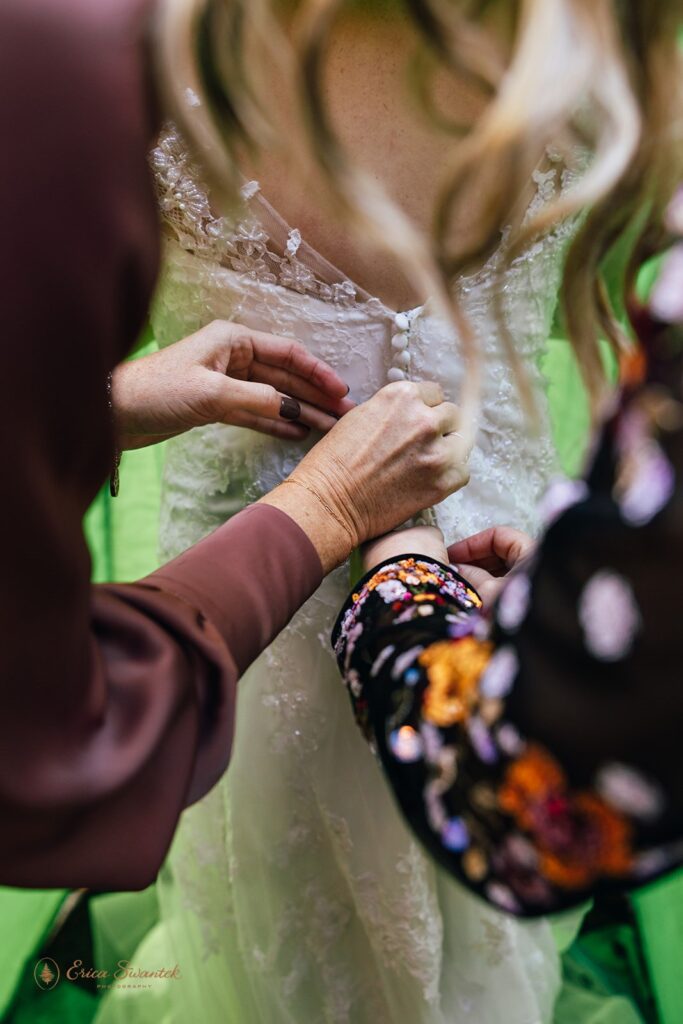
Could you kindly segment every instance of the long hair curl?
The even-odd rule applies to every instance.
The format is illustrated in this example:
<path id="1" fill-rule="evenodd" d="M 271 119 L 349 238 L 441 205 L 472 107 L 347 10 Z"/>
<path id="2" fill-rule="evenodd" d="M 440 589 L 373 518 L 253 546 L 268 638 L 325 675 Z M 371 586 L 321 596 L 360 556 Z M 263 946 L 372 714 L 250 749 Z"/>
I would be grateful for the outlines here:
<path id="1" fill-rule="evenodd" d="M 300 128 L 288 142 L 295 159 L 312 158 L 319 164 L 339 213 L 369 242 L 398 254 L 407 276 L 451 318 L 459 331 L 468 368 L 464 418 L 475 410 L 479 375 L 479 343 L 458 298 L 457 280 L 499 248 L 502 230 L 509 229 L 500 274 L 534 240 L 570 217 L 580 222 L 566 256 L 560 301 L 566 326 L 595 412 L 607 388 L 599 341 L 605 337 L 619 354 L 631 344 L 622 319 L 612 306 L 602 270 L 615 247 L 629 247 L 619 280 L 622 296 L 632 289 L 639 266 L 665 244 L 663 210 L 683 176 L 682 116 L 683 104 L 679 35 L 683 17 L 683 0 L 403 0 L 402 6 L 422 43 L 411 69 L 416 95 L 435 129 L 451 134 L 453 143 L 434 208 L 433 232 L 426 238 L 386 194 L 348 155 L 331 124 L 322 89 L 327 43 L 336 20 L 354 0 L 302 0 L 295 4 L 292 31 L 283 31 L 280 9 L 288 0 L 162 0 L 157 32 L 157 68 L 163 104 L 193 147 L 216 194 L 229 201 L 237 192 L 242 155 L 282 141 L 270 116 L 263 68 L 275 62 L 299 98 Z M 429 80 L 435 68 L 444 68 L 475 84 L 486 101 L 484 112 L 473 125 L 461 125 L 434 103 Z M 550 151 L 576 170 L 573 184 L 529 218 L 521 216 L 520 199 Z M 513 41 L 507 53 L 491 41 L 482 19 L 488 9 L 504 2 L 514 9 Z M 526 399 L 532 403 L 506 325 L 502 289 L 497 300 L 502 333 Z M 463 207 L 469 211 L 466 231 L 454 228 Z M 481 167 L 496 167 L 496 174 L 481 178 Z"/>

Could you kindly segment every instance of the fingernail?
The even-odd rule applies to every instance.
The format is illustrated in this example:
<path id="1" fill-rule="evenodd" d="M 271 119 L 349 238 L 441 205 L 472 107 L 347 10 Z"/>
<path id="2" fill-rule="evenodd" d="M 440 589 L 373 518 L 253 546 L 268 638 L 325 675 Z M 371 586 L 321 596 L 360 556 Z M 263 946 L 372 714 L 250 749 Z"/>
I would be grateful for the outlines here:
<path id="1" fill-rule="evenodd" d="M 290 397 L 283 397 L 281 401 L 280 410 L 279 414 L 281 418 L 292 421 L 298 419 L 301 415 L 301 407 L 298 401 Z"/>

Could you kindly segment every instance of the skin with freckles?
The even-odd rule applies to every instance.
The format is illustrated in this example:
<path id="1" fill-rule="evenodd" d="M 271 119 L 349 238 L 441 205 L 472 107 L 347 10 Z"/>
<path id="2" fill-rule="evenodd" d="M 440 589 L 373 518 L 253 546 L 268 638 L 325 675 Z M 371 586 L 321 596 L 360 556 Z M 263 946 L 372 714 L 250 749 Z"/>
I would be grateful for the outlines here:
<path id="1" fill-rule="evenodd" d="M 446 401 L 438 384 L 403 382 L 388 385 L 362 406 L 351 411 L 307 454 L 288 480 L 261 500 L 287 513 L 302 526 L 316 548 L 326 572 L 343 561 L 360 544 L 408 520 L 426 505 L 436 504 L 468 481 L 466 441 L 457 433 L 460 416 L 458 407 Z"/>
<path id="2" fill-rule="evenodd" d="M 352 3 L 333 27 L 329 42 L 323 92 L 333 126 L 352 159 L 382 185 L 421 231 L 428 233 L 431 229 L 436 197 L 446 159 L 458 142 L 457 138 L 434 127 L 419 107 L 408 75 L 412 55 L 421 42 L 399 3 L 386 0 L 380 3 Z M 299 228 L 307 242 L 365 290 L 396 309 L 410 309 L 424 300 L 405 277 L 399 261 L 382 251 L 381 259 L 365 239 L 358 239 L 325 204 L 325 177 L 315 165 L 308 168 L 305 181 L 299 172 L 283 173 L 283 154 L 267 149 L 248 167 L 247 175 L 259 179 L 263 193 L 288 223 Z M 435 75 L 436 107 L 449 118 L 466 125 L 474 122 L 484 110 L 485 99 L 470 83 L 442 70 Z M 278 123 L 284 125 L 283 136 L 289 135 L 286 126 L 296 124 L 296 101 L 278 79 L 276 67 L 267 70 L 272 80 L 266 92 L 278 109 Z M 482 21 L 503 51 L 511 33 L 509 4 L 494 4 Z M 292 22 L 298 3 L 284 3 L 283 18 L 286 27 Z M 482 168 L 482 174 L 495 173 L 495 169 Z"/>
<path id="3" fill-rule="evenodd" d="M 112 395 L 122 448 L 138 448 L 160 441 L 197 426 L 216 422 L 245 427 L 286 440 L 304 440 L 312 429 L 325 433 L 355 404 L 347 398 L 348 386 L 330 367 L 295 341 L 252 330 L 218 319 L 186 339 L 146 357 L 120 365 L 113 374 Z"/>

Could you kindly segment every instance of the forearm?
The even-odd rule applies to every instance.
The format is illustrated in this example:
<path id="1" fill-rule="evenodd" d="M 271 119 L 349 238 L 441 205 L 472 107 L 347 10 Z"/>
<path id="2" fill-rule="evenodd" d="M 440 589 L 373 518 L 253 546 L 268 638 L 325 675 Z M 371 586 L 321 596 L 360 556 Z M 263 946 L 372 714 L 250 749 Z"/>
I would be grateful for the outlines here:
<path id="1" fill-rule="evenodd" d="M 514 575 L 498 606 L 498 622 L 493 631 L 458 578 L 447 566 L 426 564 L 415 558 L 386 567 L 359 585 L 343 611 L 335 635 L 335 649 L 362 730 L 378 752 L 391 785 L 408 822 L 436 860 L 465 885 L 491 903 L 519 915 L 535 916 L 579 904 L 599 887 L 637 884 L 680 862 L 680 813 L 674 802 L 665 816 L 664 790 L 676 791 L 663 728 L 660 733 L 662 768 L 650 775 L 640 770 L 652 724 L 645 694 L 635 689 L 628 669 L 616 669 L 621 700 L 604 691 L 587 658 L 580 668 L 570 640 L 542 624 L 548 608 L 547 597 L 534 602 L 528 577 Z M 639 720 L 643 726 L 640 744 L 634 727 Z"/>
<path id="2" fill-rule="evenodd" d="M 276 509 L 288 517 L 303 531 L 316 553 L 325 574 L 344 562 L 357 545 L 349 527 L 345 526 L 339 516 L 331 512 L 329 504 L 323 496 L 295 483 L 284 483 L 260 500 L 259 505 Z"/>
<path id="3" fill-rule="evenodd" d="M 189 602 L 213 623 L 228 648 L 240 674 L 271 641 L 322 581 L 322 568 L 315 548 L 304 529 L 284 511 L 263 502 L 246 508 L 209 536 L 142 581 L 142 585 L 161 588 Z"/>

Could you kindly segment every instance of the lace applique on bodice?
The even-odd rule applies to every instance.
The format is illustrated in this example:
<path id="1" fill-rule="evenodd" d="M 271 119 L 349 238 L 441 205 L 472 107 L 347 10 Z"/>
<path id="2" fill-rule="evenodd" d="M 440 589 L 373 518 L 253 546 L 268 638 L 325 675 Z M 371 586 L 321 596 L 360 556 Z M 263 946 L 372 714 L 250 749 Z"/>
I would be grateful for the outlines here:
<path id="1" fill-rule="evenodd" d="M 162 889 L 165 920 L 184 970 L 201 972 L 203 990 L 177 987 L 178 1020 L 200 1019 L 220 1024 L 227 1005 L 248 1024 L 483 1024 L 504 1019 L 509 1024 L 547 1024 L 560 976 L 550 927 L 509 922 L 445 880 L 411 839 L 378 768 L 357 732 L 329 647 L 330 631 L 349 584 L 345 567 L 333 573 L 240 682 L 236 744 L 228 773 L 209 797 L 185 813 Z M 363 292 L 318 254 L 270 208 L 254 182 L 244 185 L 240 215 L 217 218 L 177 135 L 169 129 L 152 155 L 167 238 L 162 277 L 152 317 L 158 344 L 168 345 L 216 318 L 233 319 L 252 328 L 297 338 L 341 373 L 359 402 L 399 374 L 439 381 L 450 398 L 457 401 L 464 373 L 453 328 L 425 307 L 399 313 Z M 461 281 L 463 301 L 483 344 L 483 386 L 477 440 L 470 460 L 471 484 L 435 510 L 449 542 L 500 521 L 533 531 L 537 526 L 535 506 L 556 466 L 538 362 L 549 334 L 568 226 L 537 242 L 505 272 L 507 323 L 540 396 L 541 432 L 530 437 L 516 386 L 503 355 L 493 304 L 496 256 L 480 273 Z M 161 552 L 172 558 L 285 477 L 301 457 L 306 446 L 285 444 L 236 428 L 216 425 L 192 431 L 169 442 L 162 503 Z M 536 175 L 534 207 L 550 200 L 563 185 L 559 163 Z"/>
<path id="2" fill-rule="evenodd" d="M 225 268 L 270 285 L 276 285 L 338 305 L 348 306 L 370 301 L 373 306 L 380 307 L 379 300 L 373 300 L 303 242 L 300 230 L 288 227 L 261 194 L 259 182 L 247 181 L 241 188 L 242 212 L 233 218 L 216 216 L 212 210 L 206 190 L 200 182 L 197 171 L 177 132 L 168 127 L 151 155 L 162 216 L 167 229 L 183 249 L 200 257 L 213 260 Z"/>
<path id="3" fill-rule="evenodd" d="M 242 211 L 232 218 L 216 217 L 195 169 L 175 130 L 166 130 L 152 156 L 168 238 L 164 273 L 153 316 L 156 338 L 163 347 L 215 318 L 235 319 L 251 327 L 297 338 L 341 373 L 356 400 L 365 400 L 388 381 L 404 377 L 438 380 L 450 399 L 457 401 L 462 384 L 462 363 L 453 329 L 425 306 L 399 313 L 364 292 L 304 242 L 299 231 L 286 224 L 261 195 L 257 182 L 247 182 L 242 189 Z M 507 325 L 540 398 L 540 432 L 531 437 L 514 378 L 504 354 L 494 310 L 499 253 L 478 273 L 460 282 L 463 304 L 480 338 L 483 355 L 483 383 L 478 437 L 471 461 L 471 484 L 437 509 L 438 521 L 451 540 L 486 527 L 494 514 L 534 533 L 539 526 L 534 507 L 557 468 L 538 363 L 545 347 L 555 303 L 565 242 L 573 229 L 570 223 L 532 245 L 503 275 Z M 194 431 L 170 444 L 169 474 L 178 482 L 189 472 L 197 489 L 213 504 L 218 521 L 276 484 L 294 467 L 304 448 L 263 440 L 246 431 L 220 426 Z M 559 161 L 534 175 L 536 191 L 528 216 L 550 201 L 565 184 Z M 163 532 L 169 537 L 175 525 L 166 519 Z M 178 523 L 178 542 L 184 523 Z"/>

